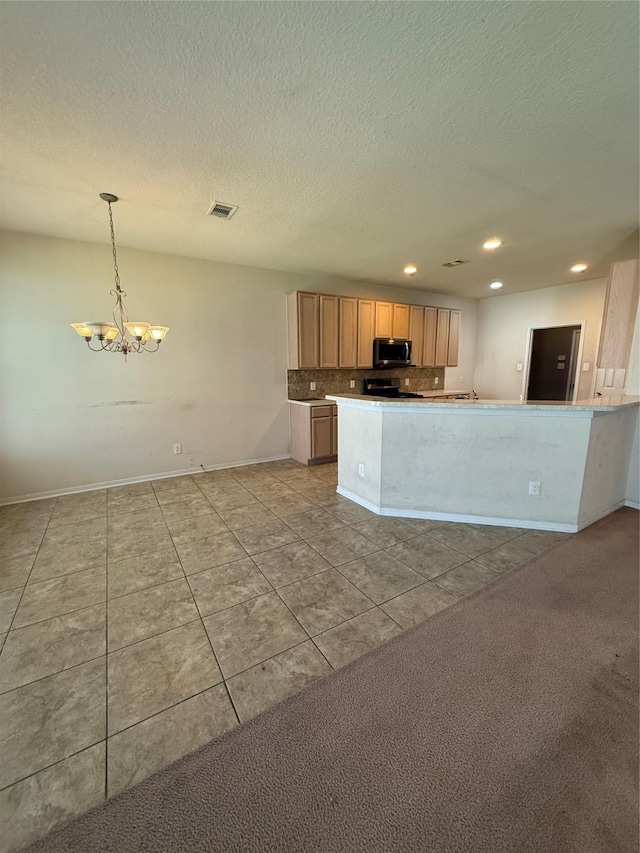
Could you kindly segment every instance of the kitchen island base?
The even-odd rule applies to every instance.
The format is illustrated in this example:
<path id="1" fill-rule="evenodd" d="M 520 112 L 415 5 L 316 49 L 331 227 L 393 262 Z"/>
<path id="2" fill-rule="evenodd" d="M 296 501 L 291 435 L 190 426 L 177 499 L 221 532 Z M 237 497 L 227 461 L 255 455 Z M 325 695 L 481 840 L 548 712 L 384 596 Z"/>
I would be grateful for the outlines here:
<path id="1" fill-rule="evenodd" d="M 380 515 L 527 528 L 574 533 L 626 504 L 626 488 L 638 418 L 638 398 L 621 398 L 617 403 L 604 398 L 572 404 L 523 404 L 493 401 L 465 401 L 446 403 L 372 400 L 338 395 L 329 397 L 339 406 L 338 493 Z"/>

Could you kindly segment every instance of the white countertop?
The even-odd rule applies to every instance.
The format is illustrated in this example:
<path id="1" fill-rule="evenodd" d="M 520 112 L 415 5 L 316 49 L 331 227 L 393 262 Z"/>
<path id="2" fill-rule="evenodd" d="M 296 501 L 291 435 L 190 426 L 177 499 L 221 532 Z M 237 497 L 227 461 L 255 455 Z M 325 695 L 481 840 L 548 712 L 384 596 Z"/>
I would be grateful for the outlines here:
<path id="1" fill-rule="evenodd" d="M 436 402 L 432 400 L 419 398 L 393 399 L 381 397 L 358 395 L 337 395 L 327 395 L 327 400 L 352 406 L 397 410 L 430 411 L 471 411 L 482 410 L 507 411 L 560 413 L 581 412 L 615 411 L 622 408 L 640 405 L 640 397 L 619 395 L 567 402 L 553 401 L 477 400 L 440 400 Z"/>
<path id="2" fill-rule="evenodd" d="M 317 399 L 301 400 L 289 399 L 288 403 L 305 406 L 311 407 L 316 406 L 322 406 L 333 405 L 333 401 L 327 397 L 328 398 Z"/>

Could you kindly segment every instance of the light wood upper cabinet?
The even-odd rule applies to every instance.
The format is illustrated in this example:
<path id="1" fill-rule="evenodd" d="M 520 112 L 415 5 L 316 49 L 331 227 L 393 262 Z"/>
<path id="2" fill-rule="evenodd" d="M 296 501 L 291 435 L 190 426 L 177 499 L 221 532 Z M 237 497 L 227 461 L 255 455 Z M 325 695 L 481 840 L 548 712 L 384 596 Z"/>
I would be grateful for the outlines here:
<path id="1" fill-rule="evenodd" d="M 339 296 L 320 295 L 319 302 L 320 327 L 319 331 L 320 341 L 320 360 L 319 367 L 324 368 L 339 368 Z"/>
<path id="2" fill-rule="evenodd" d="M 447 366 L 458 366 L 458 361 L 459 339 L 460 330 L 461 312 L 452 308 L 450 311 L 449 330 L 447 356 Z"/>
<path id="3" fill-rule="evenodd" d="M 393 304 L 393 314 L 392 333 L 391 337 L 396 338 L 409 339 L 410 306 L 405 304 Z"/>
<path id="4" fill-rule="evenodd" d="M 639 259 L 612 264 L 610 271 L 603 316 L 603 321 L 597 363 L 598 368 L 628 370 L 635 322 L 638 307 L 639 287 Z"/>
<path id="5" fill-rule="evenodd" d="M 448 357 L 449 325 L 450 317 L 450 313 L 449 309 L 437 308 L 437 315 L 436 345 L 435 350 L 435 366 L 446 366 Z"/>
<path id="6" fill-rule="evenodd" d="M 430 307 L 425 307 L 424 312 L 424 333 L 423 356 L 423 366 L 435 366 L 436 362 L 436 345 L 437 327 L 438 309 Z"/>
<path id="7" fill-rule="evenodd" d="M 354 298 L 341 297 L 339 301 L 340 305 L 339 322 L 339 363 L 340 367 L 357 367 L 358 361 L 358 300 Z"/>
<path id="8" fill-rule="evenodd" d="M 312 369 L 319 367 L 319 294 L 296 292 L 288 295 L 288 324 L 289 366 L 293 369 Z"/>
<path id="9" fill-rule="evenodd" d="M 389 338 L 393 336 L 393 304 L 388 302 L 381 302 L 375 301 L 375 338 Z"/>
<path id="10" fill-rule="evenodd" d="M 419 366 L 423 366 L 424 346 L 424 308 L 420 306 L 409 306 L 409 332 L 408 337 L 412 342 L 412 364 Z"/>
<path id="11" fill-rule="evenodd" d="M 367 368 L 372 367 L 374 330 L 375 330 L 375 302 L 372 300 L 361 300 L 358 300 L 358 342 L 357 367 L 362 368 Z"/>
<path id="12" fill-rule="evenodd" d="M 287 296 L 288 313 L 289 369 L 339 368 L 372 368 L 373 341 L 375 337 L 392 337 L 412 340 L 412 363 L 417 366 L 457 366 L 461 319 L 461 312 L 456 309 L 446 309 L 298 291 Z M 607 302 L 616 305 L 616 316 L 624 316 L 621 299 L 612 295 Z M 636 302 L 637 298 L 637 261 L 628 263 L 636 264 Z M 605 352 L 604 339 L 600 349 Z"/>

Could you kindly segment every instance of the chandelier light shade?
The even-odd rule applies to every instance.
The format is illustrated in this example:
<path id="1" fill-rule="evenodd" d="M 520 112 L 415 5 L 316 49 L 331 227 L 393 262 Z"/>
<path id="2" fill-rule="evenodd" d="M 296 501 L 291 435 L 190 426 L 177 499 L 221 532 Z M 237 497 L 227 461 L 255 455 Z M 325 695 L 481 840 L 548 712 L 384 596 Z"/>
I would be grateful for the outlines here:
<path id="1" fill-rule="evenodd" d="M 116 195 L 101 192 L 100 198 L 108 203 L 111 242 L 114 267 L 115 289 L 110 291 L 116 300 L 113 310 L 113 322 L 88 321 L 70 324 L 82 338 L 84 338 L 91 350 L 97 351 L 120 352 L 126 357 L 129 353 L 156 352 L 170 328 L 165 326 L 155 325 L 145 322 L 128 320 L 124 299 L 126 292 L 121 289 L 117 258 L 112 208 L 112 204 L 119 200 Z M 92 342 L 97 340 L 98 346 L 92 346 Z"/>

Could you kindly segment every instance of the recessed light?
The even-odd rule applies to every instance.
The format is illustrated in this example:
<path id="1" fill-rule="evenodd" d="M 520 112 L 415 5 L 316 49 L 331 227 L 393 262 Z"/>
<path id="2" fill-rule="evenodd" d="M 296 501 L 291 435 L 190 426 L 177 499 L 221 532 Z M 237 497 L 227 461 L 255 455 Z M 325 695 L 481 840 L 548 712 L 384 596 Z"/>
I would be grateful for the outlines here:
<path id="1" fill-rule="evenodd" d="M 494 250 L 500 247 L 503 241 L 498 238 L 490 238 L 483 243 L 483 248 L 486 250 Z"/>
<path id="2" fill-rule="evenodd" d="M 414 264 L 410 264 L 404 267 L 404 273 L 408 275 L 413 275 L 417 272 L 417 268 Z"/>
<path id="3" fill-rule="evenodd" d="M 576 273 L 583 272 L 587 269 L 588 265 L 582 262 L 574 264 L 571 268 L 571 271 Z"/>
<path id="4" fill-rule="evenodd" d="M 489 287 L 493 290 L 498 290 L 502 288 L 503 287 L 503 283 L 499 281 L 495 281 L 490 283 Z"/>

